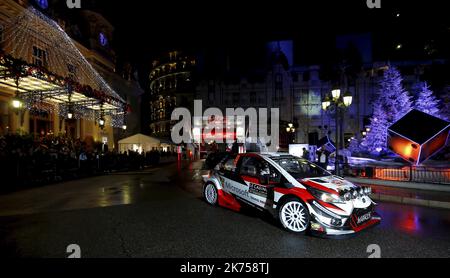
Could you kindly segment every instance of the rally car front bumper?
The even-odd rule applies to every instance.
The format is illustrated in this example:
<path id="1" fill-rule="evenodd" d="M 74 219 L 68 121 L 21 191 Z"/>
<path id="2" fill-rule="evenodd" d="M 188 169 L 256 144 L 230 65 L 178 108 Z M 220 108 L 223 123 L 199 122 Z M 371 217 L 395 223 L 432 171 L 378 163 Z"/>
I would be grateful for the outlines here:
<path id="1" fill-rule="evenodd" d="M 314 201 L 309 203 L 309 207 L 311 211 L 311 223 L 310 232 L 315 235 L 322 236 L 342 236 L 351 235 L 375 226 L 381 222 L 381 218 L 374 210 L 374 205 L 364 210 L 356 211 L 349 217 L 344 217 L 333 213 Z M 370 212 L 370 219 L 369 217 L 359 224 L 357 218 L 366 215 Z"/>

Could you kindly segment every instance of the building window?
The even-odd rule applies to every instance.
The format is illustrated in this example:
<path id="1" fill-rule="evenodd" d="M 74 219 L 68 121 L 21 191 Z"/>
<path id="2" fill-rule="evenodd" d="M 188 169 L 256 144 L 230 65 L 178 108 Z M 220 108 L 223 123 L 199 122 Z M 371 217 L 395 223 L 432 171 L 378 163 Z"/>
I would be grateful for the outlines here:
<path id="1" fill-rule="evenodd" d="M 47 55 L 46 51 L 35 46 L 33 46 L 33 55 L 32 59 L 33 59 L 32 63 L 37 66 L 44 67 L 46 67 L 47 63 Z"/>
<path id="2" fill-rule="evenodd" d="M 101 32 L 100 34 L 99 32 L 99 42 L 101 46 L 106 47 L 108 43 L 108 40 L 105 34 Z"/>
<path id="3" fill-rule="evenodd" d="M 6 101 L 4 101 L 0 100 L 0 135 L 4 135 L 8 133 L 10 128 L 9 123 L 10 125 L 9 108 L 9 103 Z"/>

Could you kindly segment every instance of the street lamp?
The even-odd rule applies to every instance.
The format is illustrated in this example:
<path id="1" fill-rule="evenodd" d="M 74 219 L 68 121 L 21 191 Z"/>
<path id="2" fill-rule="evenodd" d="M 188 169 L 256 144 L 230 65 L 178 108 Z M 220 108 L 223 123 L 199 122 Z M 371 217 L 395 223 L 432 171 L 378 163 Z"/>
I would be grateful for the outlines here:
<path id="1" fill-rule="evenodd" d="M 105 125 L 105 118 L 104 120 L 103 115 L 99 120 L 99 125 L 101 129 L 103 129 Z"/>
<path id="2" fill-rule="evenodd" d="M 340 98 L 341 92 L 341 90 L 339 89 L 334 89 L 336 90 L 332 90 L 332 96 L 334 101 L 336 101 Z"/>
<path id="3" fill-rule="evenodd" d="M 286 129 L 286 132 L 289 134 L 295 134 L 296 129 L 295 128 L 293 123 L 289 123 Z M 294 142 L 295 142 L 295 139 L 291 140 Z"/>
<path id="4" fill-rule="evenodd" d="M 22 108 L 23 104 L 19 99 L 15 98 L 12 100 L 12 104 L 13 108 L 18 109 Z"/>
<path id="5" fill-rule="evenodd" d="M 103 107 L 103 103 L 101 103 L 100 106 L 100 115 L 99 122 L 98 122 L 101 129 L 103 130 L 105 126 L 105 119 L 104 117 L 105 115 Z"/>
<path id="6" fill-rule="evenodd" d="M 344 95 L 343 98 L 343 103 L 345 107 L 349 107 L 352 103 L 353 98 L 352 97 L 351 93 L 347 91 Z"/>
<path id="7" fill-rule="evenodd" d="M 331 105 L 331 101 L 329 97 L 328 96 L 323 100 L 322 104 L 322 108 L 323 110 L 327 110 L 330 105 Z"/>
<path id="8" fill-rule="evenodd" d="M 341 89 L 335 89 L 331 91 L 331 98 L 328 96 L 325 97 L 322 102 L 322 108 L 324 111 L 328 111 L 329 107 L 334 106 L 335 117 L 336 123 L 335 122 L 336 131 L 335 142 L 336 146 L 335 159 L 335 174 L 339 176 L 339 127 L 338 129 L 339 123 L 339 117 L 341 110 L 344 110 L 349 107 L 352 103 L 353 99 L 351 93 L 347 91 L 341 96 Z"/>

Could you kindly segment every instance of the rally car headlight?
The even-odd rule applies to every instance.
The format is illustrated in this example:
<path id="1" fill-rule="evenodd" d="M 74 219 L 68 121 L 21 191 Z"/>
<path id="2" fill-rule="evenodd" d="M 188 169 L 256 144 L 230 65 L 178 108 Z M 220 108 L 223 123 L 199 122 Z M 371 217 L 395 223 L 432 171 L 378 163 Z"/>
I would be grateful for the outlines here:
<path id="1" fill-rule="evenodd" d="M 343 197 L 345 201 L 350 201 L 352 198 L 352 194 L 349 192 L 348 192 L 344 194 Z"/>
<path id="2" fill-rule="evenodd" d="M 340 196 L 322 191 L 310 188 L 308 191 L 314 196 L 324 202 L 329 203 L 344 203 L 344 201 Z"/>

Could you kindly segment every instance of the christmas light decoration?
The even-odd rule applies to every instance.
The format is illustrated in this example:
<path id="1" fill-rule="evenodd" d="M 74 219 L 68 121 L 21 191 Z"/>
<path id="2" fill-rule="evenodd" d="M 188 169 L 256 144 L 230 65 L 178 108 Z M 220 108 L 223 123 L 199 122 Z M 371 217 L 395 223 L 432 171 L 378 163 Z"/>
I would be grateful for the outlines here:
<path id="1" fill-rule="evenodd" d="M 61 117 L 77 119 L 83 118 L 96 121 L 101 117 L 99 113 L 100 104 L 104 104 L 105 109 L 102 113 L 106 116 L 111 116 L 112 120 L 110 124 L 120 128 L 123 123 L 123 118 L 127 108 L 124 101 L 103 79 L 81 53 L 71 39 L 57 23 L 32 7 L 29 8 L 10 21 L 6 29 L 4 49 L 10 50 L 10 55 L 0 54 L 0 78 L 5 80 L 5 84 L 15 88 L 16 80 L 23 104 L 32 114 L 41 113 L 58 113 Z"/>
<path id="2" fill-rule="evenodd" d="M 418 96 L 415 102 L 415 109 L 436 117 L 441 118 L 441 115 L 439 107 L 439 100 L 434 96 L 432 90 L 431 92 L 430 88 L 426 82 L 422 82 L 417 85 L 418 91 Z"/>

